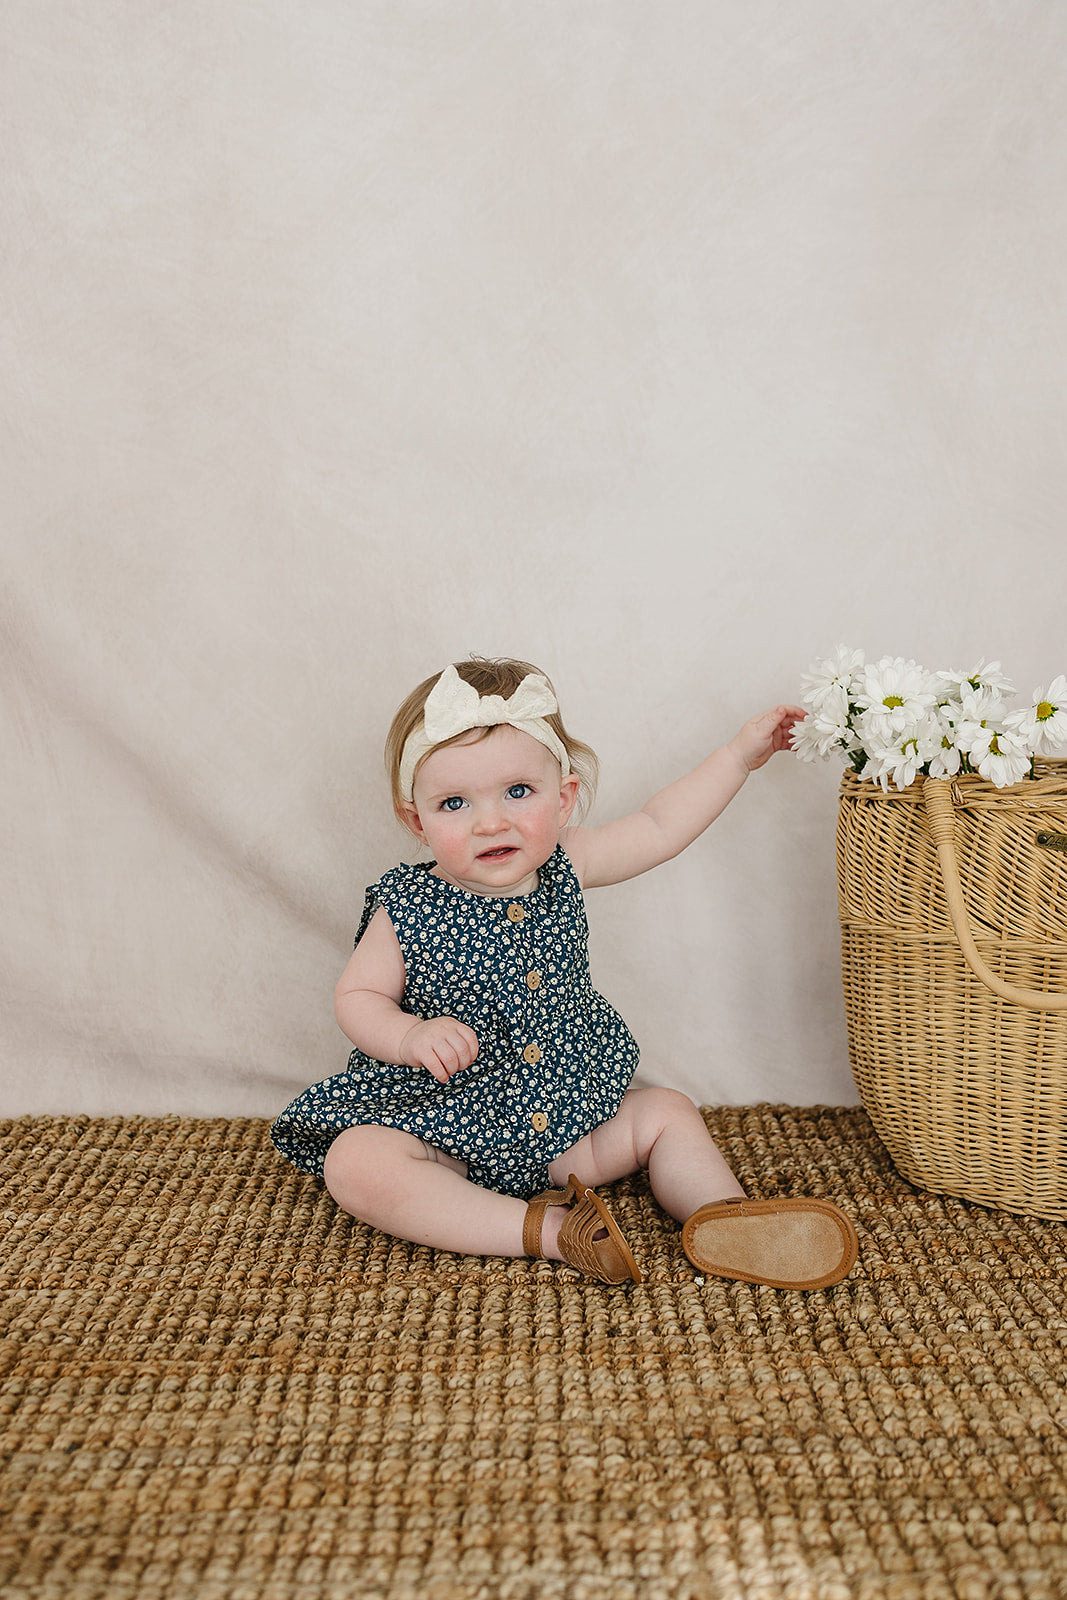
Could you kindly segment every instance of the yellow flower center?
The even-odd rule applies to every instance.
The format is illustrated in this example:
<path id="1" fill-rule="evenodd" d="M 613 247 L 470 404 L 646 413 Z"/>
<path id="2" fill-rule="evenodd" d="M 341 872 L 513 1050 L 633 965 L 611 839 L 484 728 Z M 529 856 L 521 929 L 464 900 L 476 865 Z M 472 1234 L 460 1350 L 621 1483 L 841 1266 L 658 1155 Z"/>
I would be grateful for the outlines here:
<path id="1" fill-rule="evenodd" d="M 995 733 L 991 738 L 989 747 L 990 753 L 999 755 L 1001 753 Z"/>
<path id="2" fill-rule="evenodd" d="M 1035 709 L 1035 715 L 1037 720 L 1043 721 L 1047 720 L 1054 715 L 1056 709 L 1049 701 L 1045 701 L 1038 704 Z"/>
<path id="3" fill-rule="evenodd" d="M 901 707 L 904 703 L 902 698 L 892 694 L 885 697 L 883 703 L 888 708 L 893 709 Z"/>

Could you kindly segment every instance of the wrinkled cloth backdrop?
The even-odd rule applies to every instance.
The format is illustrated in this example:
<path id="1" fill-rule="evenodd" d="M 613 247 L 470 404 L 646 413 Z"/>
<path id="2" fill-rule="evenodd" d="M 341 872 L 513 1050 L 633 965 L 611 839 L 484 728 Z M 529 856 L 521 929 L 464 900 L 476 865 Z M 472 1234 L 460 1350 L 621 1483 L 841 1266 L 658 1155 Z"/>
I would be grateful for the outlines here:
<path id="1" fill-rule="evenodd" d="M 1024 693 L 1067 667 L 1064 456 L 1067 10 L 1057 6 L 742 0 L 537 4 L 530 0 L 305 0 L 7 3 L 0 101 L 4 316 L 2 1113 L 265 1115 L 346 1059 L 331 1003 L 368 883 L 405 852 L 389 810 L 379 749 L 394 706 L 418 679 L 468 651 L 530 657 L 555 677 L 568 723 L 604 762 L 596 819 L 636 806 L 766 705 L 796 697 L 801 670 L 840 641 L 950 667 L 999 656 Z M 840 991 L 833 848 L 837 772 L 778 757 L 687 856 L 643 880 L 590 895 L 595 978 L 642 1042 L 645 1074 L 709 1102 L 853 1103 Z"/>

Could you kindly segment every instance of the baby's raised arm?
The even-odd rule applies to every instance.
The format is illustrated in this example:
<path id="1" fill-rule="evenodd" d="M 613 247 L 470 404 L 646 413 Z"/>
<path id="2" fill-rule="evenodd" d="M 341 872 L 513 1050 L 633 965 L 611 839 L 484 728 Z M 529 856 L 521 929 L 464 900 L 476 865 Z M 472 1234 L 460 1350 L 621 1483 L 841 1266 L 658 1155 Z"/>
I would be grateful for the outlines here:
<path id="1" fill-rule="evenodd" d="M 601 886 L 630 879 L 678 855 L 711 825 L 742 786 L 751 772 L 764 765 L 776 751 L 788 748 L 792 727 L 806 715 L 801 707 L 780 705 L 751 719 L 730 742 L 714 752 L 694 770 L 655 794 L 639 812 L 597 828 L 574 827 L 566 830 L 562 840 L 584 887 Z"/>
<path id="2" fill-rule="evenodd" d="M 478 1040 L 472 1029 L 449 1016 L 420 1021 L 399 1008 L 406 988 L 403 956 L 392 924 L 383 906 L 376 910 L 335 989 L 335 1015 L 340 1028 L 357 1048 L 378 1061 L 425 1068 L 441 1083 L 472 1063 L 478 1055 Z"/>

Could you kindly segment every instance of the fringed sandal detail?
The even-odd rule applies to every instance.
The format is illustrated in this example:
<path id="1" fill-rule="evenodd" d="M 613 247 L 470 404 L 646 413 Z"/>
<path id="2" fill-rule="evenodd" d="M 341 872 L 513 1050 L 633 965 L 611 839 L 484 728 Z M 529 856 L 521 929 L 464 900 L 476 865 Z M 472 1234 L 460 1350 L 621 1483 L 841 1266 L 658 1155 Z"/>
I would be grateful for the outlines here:
<path id="1" fill-rule="evenodd" d="M 857 1233 L 848 1217 L 830 1202 L 818 1199 L 775 1199 L 758 1201 L 742 1198 L 705 1205 L 689 1217 L 682 1229 L 681 1243 L 689 1261 L 703 1273 L 777 1288 L 807 1290 L 826 1288 L 842 1280 L 854 1267 L 858 1251 Z"/>
<path id="2" fill-rule="evenodd" d="M 603 1283 L 642 1282 L 643 1277 L 624 1236 L 605 1205 L 594 1192 L 571 1174 L 566 1190 L 552 1189 L 534 1197 L 528 1204 L 523 1231 L 523 1247 L 526 1254 L 536 1259 L 542 1259 L 541 1235 L 545 1211 L 550 1206 L 562 1205 L 571 1208 L 560 1229 L 558 1244 L 564 1261 Z"/>

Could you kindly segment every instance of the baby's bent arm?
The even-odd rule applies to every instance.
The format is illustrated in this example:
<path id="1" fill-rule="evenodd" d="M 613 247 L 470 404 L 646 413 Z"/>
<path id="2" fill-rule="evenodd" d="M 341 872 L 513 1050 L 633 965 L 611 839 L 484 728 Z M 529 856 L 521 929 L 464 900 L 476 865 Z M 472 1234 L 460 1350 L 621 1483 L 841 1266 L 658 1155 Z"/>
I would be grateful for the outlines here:
<path id="1" fill-rule="evenodd" d="M 473 1031 L 453 1018 L 443 1017 L 422 1021 L 399 1009 L 405 990 L 404 960 L 391 920 L 383 907 L 377 908 L 335 989 L 335 1015 L 340 1028 L 357 1048 L 378 1061 L 426 1068 L 441 1083 L 478 1057 L 478 1041 Z"/>
<path id="2" fill-rule="evenodd" d="M 740 789 L 751 772 L 764 764 L 774 752 L 788 747 L 792 726 L 805 715 L 800 707 L 779 706 L 750 720 L 730 742 L 712 753 L 697 768 L 655 794 L 640 811 L 599 828 L 571 828 L 563 839 L 583 887 L 601 886 L 630 879 L 678 855 L 712 824 Z"/>
<path id="3" fill-rule="evenodd" d="M 399 1009 L 405 990 L 405 972 L 402 952 L 391 922 L 383 907 L 378 907 L 347 964 L 335 989 L 335 1016 L 343 1032 L 359 1049 L 378 1060 L 399 1063 L 402 1040 L 413 1024 L 414 1018 Z"/>

